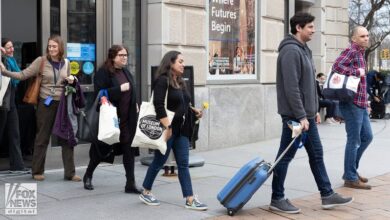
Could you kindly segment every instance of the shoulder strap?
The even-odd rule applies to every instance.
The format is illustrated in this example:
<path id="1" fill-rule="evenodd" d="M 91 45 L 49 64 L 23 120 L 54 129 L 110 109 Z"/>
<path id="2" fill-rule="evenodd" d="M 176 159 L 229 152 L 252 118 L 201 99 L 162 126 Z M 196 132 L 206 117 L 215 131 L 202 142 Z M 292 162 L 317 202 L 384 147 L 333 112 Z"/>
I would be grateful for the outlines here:
<path id="1" fill-rule="evenodd" d="M 167 87 L 166 94 L 164 102 L 165 109 L 167 109 L 167 105 L 168 101 L 167 102 L 168 97 L 169 85 L 169 77 L 167 77 Z"/>
<path id="2" fill-rule="evenodd" d="M 64 65 L 65 65 L 67 69 L 66 68 L 67 74 L 67 76 L 70 76 L 70 68 L 69 64 L 70 66 L 70 62 L 66 57 L 64 60 Z"/>
<path id="3" fill-rule="evenodd" d="M 44 56 L 42 56 L 41 59 L 40 67 L 39 71 L 39 75 L 42 75 L 43 69 L 46 61 L 46 57 Z"/>

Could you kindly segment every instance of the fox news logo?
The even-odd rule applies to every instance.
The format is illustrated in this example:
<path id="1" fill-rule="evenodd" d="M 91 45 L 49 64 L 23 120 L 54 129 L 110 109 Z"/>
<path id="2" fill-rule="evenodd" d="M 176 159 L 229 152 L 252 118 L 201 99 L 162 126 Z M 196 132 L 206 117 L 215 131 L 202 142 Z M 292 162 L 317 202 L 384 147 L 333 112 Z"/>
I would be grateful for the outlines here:
<path id="1" fill-rule="evenodd" d="M 5 183 L 5 215 L 37 215 L 37 183 Z"/>

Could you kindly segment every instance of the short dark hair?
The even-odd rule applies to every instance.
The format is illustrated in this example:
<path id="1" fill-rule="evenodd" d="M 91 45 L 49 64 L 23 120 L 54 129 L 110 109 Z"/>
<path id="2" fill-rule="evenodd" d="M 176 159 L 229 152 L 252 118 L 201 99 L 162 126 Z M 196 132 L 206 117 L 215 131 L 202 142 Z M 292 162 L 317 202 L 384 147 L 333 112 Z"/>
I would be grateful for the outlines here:
<path id="1" fill-rule="evenodd" d="M 317 78 L 321 78 L 319 77 L 325 76 L 325 74 L 321 72 L 317 74 L 316 77 Z"/>
<path id="2" fill-rule="evenodd" d="M 1 46 L 4 47 L 8 42 L 12 42 L 12 40 L 8 38 L 2 38 Z"/>
<path id="3" fill-rule="evenodd" d="M 297 32 L 296 25 L 298 25 L 302 28 L 306 26 L 305 25 L 314 21 L 315 19 L 315 17 L 309 13 L 305 12 L 299 12 L 295 14 L 290 20 L 291 33 L 295 35 Z"/>
<path id="4" fill-rule="evenodd" d="M 383 74 L 379 72 L 378 73 L 377 71 L 376 76 L 379 82 L 380 81 L 384 81 L 386 76 Z"/>

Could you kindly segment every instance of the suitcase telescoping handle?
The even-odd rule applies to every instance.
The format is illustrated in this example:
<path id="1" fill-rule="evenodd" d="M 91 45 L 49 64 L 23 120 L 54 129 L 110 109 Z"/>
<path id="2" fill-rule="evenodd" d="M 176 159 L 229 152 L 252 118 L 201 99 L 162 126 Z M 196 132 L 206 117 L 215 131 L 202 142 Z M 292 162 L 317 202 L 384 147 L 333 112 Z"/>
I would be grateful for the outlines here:
<path id="1" fill-rule="evenodd" d="M 273 170 L 278 163 L 283 157 L 295 142 L 297 138 L 301 136 L 303 134 L 300 134 L 295 137 L 294 138 L 287 147 L 281 154 L 273 164 L 268 171 L 268 175 L 272 173 Z"/>

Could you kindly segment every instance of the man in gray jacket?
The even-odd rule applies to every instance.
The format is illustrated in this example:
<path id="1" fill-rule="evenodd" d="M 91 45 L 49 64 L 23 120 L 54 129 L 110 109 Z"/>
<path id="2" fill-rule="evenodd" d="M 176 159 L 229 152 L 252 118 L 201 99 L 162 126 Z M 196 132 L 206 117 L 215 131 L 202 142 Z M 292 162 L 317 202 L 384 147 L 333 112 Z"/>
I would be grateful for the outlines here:
<path id="1" fill-rule="evenodd" d="M 301 12 L 296 14 L 290 19 L 291 35 L 286 36 L 279 46 L 279 55 L 277 61 L 277 96 L 278 112 L 282 118 L 283 128 L 281 138 L 280 146 L 277 157 L 283 152 L 292 140 L 292 132 L 287 123 L 290 121 L 294 121 L 300 124 L 304 132 L 307 137 L 304 146 L 308 154 L 310 167 L 321 195 L 323 209 L 330 209 L 336 206 L 349 204 L 354 198 L 344 198 L 333 191 L 326 170 L 323 158 L 323 149 L 318 132 L 316 124 L 320 119 L 317 113 L 318 107 L 318 100 L 315 77 L 315 68 L 312 57 L 312 53 L 306 43 L 311 40 L 315 32 L 314 25 L 314 17 L 308 13 Z M 284 183 L 287 173 L 288 165 L 295 155 L 297 149 L 294 145 L 278 163 L 273 172 L 271 210 L 289 213 L 299 213 L 300 209 L 294 206 L 285 198 L 284 191 Z"/>

